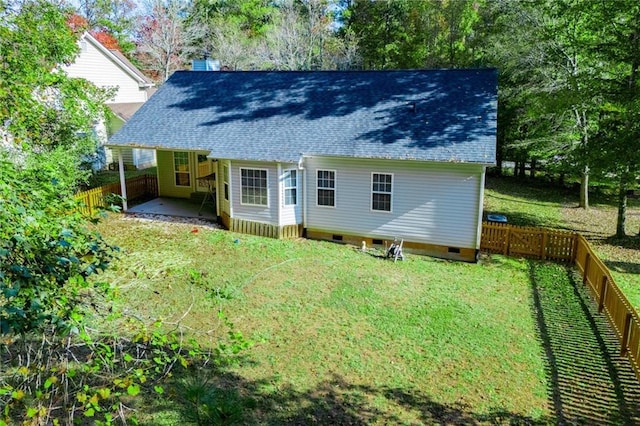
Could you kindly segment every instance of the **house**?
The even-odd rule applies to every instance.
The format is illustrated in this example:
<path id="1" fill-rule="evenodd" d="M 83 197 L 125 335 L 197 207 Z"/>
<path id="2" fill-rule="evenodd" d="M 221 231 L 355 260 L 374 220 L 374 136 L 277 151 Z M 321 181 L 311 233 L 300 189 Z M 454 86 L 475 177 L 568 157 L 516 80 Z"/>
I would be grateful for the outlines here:
<path id="1" fill-rule="evenodd" d="M 80 37 L 80 52 L 74 63 L 60 67 L 71 77 L 84 78 L 99 87 L 110 87 L 118 88 L 113 98 L 106 103 L 113 113 L 112 119 L 101 128 L 97 129 L 98 134 L 106 133 L 105 143 L 107 138 L 118 130 L 149 97 L 154 89 L 154 83 L 142 73 L 118 50 L 108 49 L 87 32 Z M 123 149 L 124 163 L 139 168 L 143 168 L 155 165 L 155 151 L 136 148 Z M 106 156 L 106 163 L 113 163 L 112 153 L 107 149 Z"/>
<path id="2" fill-rule="evenodd" d="M 219 222 L 234 231 L 281 237 L 302 237 L 383 246 L 396 238 L 404 239 L 404 249 L 442 257 L 473 261 L 480 244 L 485 168 L 496 164 L 497 72 L 493 69 L 453 70 L 270 72 L 176 72 L 108 142 L 112 148 L 152 148 L 157 151 L 159 196 L 189 198 L 193 192 L 207 190 L 201 187 L 206 175 L 213 185 Z"/>

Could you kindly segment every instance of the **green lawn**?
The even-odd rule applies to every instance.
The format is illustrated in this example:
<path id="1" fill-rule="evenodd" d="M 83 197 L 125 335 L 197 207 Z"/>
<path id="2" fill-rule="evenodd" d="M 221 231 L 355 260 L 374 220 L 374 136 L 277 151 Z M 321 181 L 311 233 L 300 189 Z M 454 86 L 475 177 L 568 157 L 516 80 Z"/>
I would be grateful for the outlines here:
<path id="1" fill-rule="evenodd" d="M 216 313 L 221 309 L 238 330 L 255 343 L 238 364 L 197 380 L 228 399 L 239 411 L 237 422 L 252 424 L 463 424 L 478 423 L 555 424 L 561 422 L 594 423 L 626 423 L 640 419 L 632 407 L 640 407 L 640 390 L 628 366 L 616 355 L 615 338 L 607 334 L 602 318 L 591 316 L 590 304 L 568 270 L 558 265 L 495 256 L 483 258 L 479 264 L 451 262 L 410 255 L 405 262 L 394 263 L 353 247 L 305 240 L 281 241 L 231 233 L 202 226 L 112 216 L 99 227 L 106 238 L 122 247 L 122 254 L 114 268 L 101 276 L 117 286 L 120 297 L 118 307 L 128 315 L 150 324 L 158 318 L 207 345 L 220 339 L 226 330 Z M 152 401 L 137 414 L 145 424 L 173 424 L 184 421 L 184 407 L 177 402 L 185 384 Z"/>
<path id="2" fill-rule="evenodd" d="M 525 226 L 541 226 L 579 232 L 589 239 L 594 248 L 612 272 L 614 278 L 636 309 L 640 311 L 640 238 L 637 233 L 640 228 L 640 201 L 636 199 L 629 200 L 627 220 L 627 238 L 617 239 L 612 237 L 615 233 L 617 213 L 617 208 L 614 197 L 600 191 L 595 191 L 591 198 L 591 208 L 586 210 L 578 208 L 578 192 L 556 187 L 540 181 L 520 180 L 510 177 L 499 178 L 488 177 L 485 195 L 485 211 L 489 213 L 502 213 L 506 215 L 510 223 Z"/>

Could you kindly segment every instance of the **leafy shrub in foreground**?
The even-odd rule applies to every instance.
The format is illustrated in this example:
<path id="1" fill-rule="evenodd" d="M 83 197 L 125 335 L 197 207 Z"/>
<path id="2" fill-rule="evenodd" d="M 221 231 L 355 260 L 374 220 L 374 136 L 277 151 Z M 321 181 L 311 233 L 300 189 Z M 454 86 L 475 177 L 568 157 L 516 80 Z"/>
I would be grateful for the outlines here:
<path id="1" fill-rule="evenodd" d="M 198 424 L 239 421 L 241 417 L 241 407 L 238 398 L 231 398 L 228 391 L 217 389 L 207 383 L 206 375 L 213 375 L 222 367 L 235 361 L 237 355 L 251 345 L 240 333 L 230 330 L 226 341 L 222 341 L 212 348 L 206 348 L 177 332 L 164 332 L 161 322 L 157 322 L 149 329 L 130 321 L 124 328 L 135 328 L 129 337 L 110 335 L 91 336 L 83 329 L 77 336 L 61 337 L 54 332 L 19 337 L 7 344 L 0 355 L 0 406 L 4 407 L 0 417 L 0 423 L 22 422 L 29 424 L 90 424 L 137 423 L 137 411 L 154 399 L 165 398 L 175 405 L 184 405 L 184 413 L 192 413 L 190 420 Z M 205 385 L 200 387 L 189 385 L 204 380 Z M 225 320 L 227 327 L 234 325 Z"/>
<path id="2" fill-rule="evenodd" d="M 0 257 L 0 334 L 19 334 L 46 329 L 53 325 L 59 333 L 68 330 L 70 319 L 78 320 L 82 315 L 82 297 L 90 286 L 85 278 L 105 269 L 113 257 L 117 249 L 105 242 L 99 234 L 88 227 L 88 219 L 80 213 L 73 192 L 72 182 L 64 182 L 65 178 L 74 173 L 64 167 L 73 167 L 65 152 L 55 151 L 45 155 L 31 154 L 24 165 L 0 155 Z M 98 284 L 96 289 L 105 293 L 110 287 L 106 284 Z"/>

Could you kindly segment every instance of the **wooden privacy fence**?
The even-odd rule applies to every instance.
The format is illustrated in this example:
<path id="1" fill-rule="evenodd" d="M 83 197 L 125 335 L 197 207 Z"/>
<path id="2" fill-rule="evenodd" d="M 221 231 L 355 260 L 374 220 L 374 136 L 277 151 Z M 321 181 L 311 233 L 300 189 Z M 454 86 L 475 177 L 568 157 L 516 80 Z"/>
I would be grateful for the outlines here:
<path id="1" fill-rule="evenodd" d="M 481 250 L 500 254 L 550 260 L 575 264 L 582 276 L 583 283 L 589 289 L 589 293 L 597 303 L 599 313 L 604 312 L 619 339 L 622 356 L 627 356 L 633 367 L 637 378 L 640 382 L 640 317 L 613 279 L 609 270 L 592 249 L 587 240 L 579 234 L 532 227 L 521 227 L 505 224 L 483 222 L 481 244 Z"/>
<path id="2" fill-rule="evenodd" d="M 109 203 L 108 197 L 113 194 L 122 195 L 121 190 L 121 184 L 118 182 L 87 190 L 76 194 L 76 199 L 80 201 L 83 205 L 81 212 L 89 214 L 93 214 L 98 207 L 106 207 Z M 128 201 L 147 196 L 158 196 L 157 177 L 153 175 L 144 175 L 132 178 L 126 180 L 126 189 Z"/>
<path id="3" fill-rule="evenodd" d="M 574 261 L 583 278 L 583 284 L 586 285 L 597 304 L 599 312 L 604 312 L 619 339 L 621 347 L 621 356 L 627 355 L 639 381 L 640 379 L 640 317 L 613 279 L 609 270 L 594 252 L 584 236 L 578 236 L 575 259 Z"/>
<path id="4" fill-rule="evenodd" d="M 483 222 L 481 244 L 481 250 L 512 256 L 517 256 L 562 262 L 572 262 L 575 257 L 577 234 L 541 228 L 512 226 L 507 224 Z"/>

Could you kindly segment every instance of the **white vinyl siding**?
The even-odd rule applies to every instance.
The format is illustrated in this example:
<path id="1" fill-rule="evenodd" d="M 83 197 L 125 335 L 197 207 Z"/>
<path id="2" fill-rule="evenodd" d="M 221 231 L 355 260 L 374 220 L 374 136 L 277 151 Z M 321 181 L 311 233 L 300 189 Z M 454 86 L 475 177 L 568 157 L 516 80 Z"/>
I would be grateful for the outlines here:
<path id="1" fill-rule="evenodd" d="M 336 170 L 317 170 L 316 189 L 316 205 L 322 207 L 336 207 Z"/>
<path id="2" fill-rule="evenodd" d="M 338 234 L 358 235 L 389 240 L 398 237 L 409 241 L 463 248 L 477 248 L 478 211 L 481 179 L 483 169 L 481 165 L 437 163 L 410 161 L 348 159 L 325 157 L 311 157 L 306 159 L 305 167 L 310 176 L 317 178 L 317 170 L 335 170 L 340 180 L 338 194 L 340 199 L 335 209 L 328 209 L 316 205 L 315 185 L 307 186 L 312 192 L 306 194 L 307 210 L 305 220 L 306 228 Z M 385 214 L 371 210 L 372 200 L 372 173 L 392 174 L 392 212 Z"/>
<path id="3" fill-rule="evenodd" d="M 393 174 L 381 173 L 371 173 L 371 210 L 373 211 L 392 212 L 392 190 Z"/>
<path id="4" fill-rule="evenodd" d="M 114 163 L 118 163 L 118 150 L 122 150 L 123 161 L 125 165 L 133 165 L 138 169 L 143 169 L 157 165 L 156 154 L 156 150 L 146 149 L 142 149 L 126 147 L 122 147 L 118 148 L 106 148 L 105 155 L 105 160 L 106 164 Z"/>
<path id="5" fill-rule="evenodd" d="M 268 170 L 262 169 L 240 168 L 241 196 L 241 204 L 246 205 L 263 206 L 268 207 Z"/>
<path id="6" fill-rule="evenodd" d="M 132 151 L 132 161 L 134 165 L 139 169 L 150 167 L 156 165 L 156 155 L 155 150 L 147 149 L 143 149 L 134 148 Z"/>
<path id="7" fill-rule="evenodd" d="M 147 99 L 147 91 L 139 86 L 139 82 L 129 74 L 116 62 L 111 58 L 108 57 L 91 42 L 85 41 L 86 49 L 83 50 L 72 64 L 63 67 L 69 76 L 86 79 L 99 87 L 113 87 L 117 88 L 117 92 L 112 99 L 108 99 L 107 103 L 132 103 L 145 102 Z"/>
<path id="8" fill-rule="evenodd" d="M 113 163 L 118 164 L 118 151 L 120 151 L 123 159 L 123 163 L 126 165 L 133 164 L 133 149 L 126 147 L 118 147 L 120 148 L 110 149 L 106 152 L 106 164 Z"/>
<path id="9" fill-rule="evenodd" d="M 273 224 L 278 224 L 278 179 L 271 177 L 278 176 L 276 163 L 267 163 L 243 161 L 231 161 L 229 168 L 230 182 L 229 189 L 231 217 L 245 220 Z M 241 199 L 242 193 L 241 169 L 259 169 L 267 172 L 267 205 L 244 204 Z"/>

